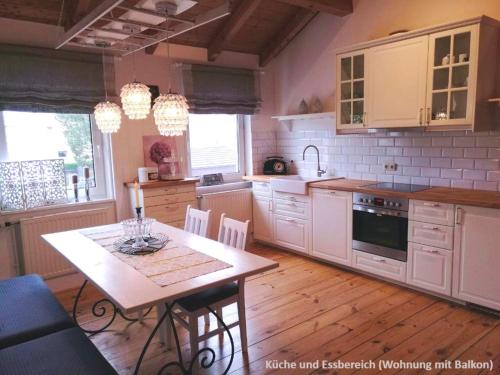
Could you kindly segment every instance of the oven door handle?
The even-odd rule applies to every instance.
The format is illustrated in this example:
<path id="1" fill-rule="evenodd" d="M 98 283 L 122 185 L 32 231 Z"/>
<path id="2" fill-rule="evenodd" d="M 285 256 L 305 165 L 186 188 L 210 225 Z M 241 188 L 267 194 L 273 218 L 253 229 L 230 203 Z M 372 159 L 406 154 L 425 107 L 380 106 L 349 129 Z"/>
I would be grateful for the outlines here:
<path id="1" fill-rule="evenodd" d="M 368 212 L 366 213 L 374 214 L 379 217 L 385 216 L 403 218 L 407 218 L 408 213 L 404 211 L 384 210 L 379 209 L 375 208 L 370 208 L 359 205 L 353 205 L 353 211 Z M 390 214 L 393 212 L 398 212 L 397 216 Z"/>

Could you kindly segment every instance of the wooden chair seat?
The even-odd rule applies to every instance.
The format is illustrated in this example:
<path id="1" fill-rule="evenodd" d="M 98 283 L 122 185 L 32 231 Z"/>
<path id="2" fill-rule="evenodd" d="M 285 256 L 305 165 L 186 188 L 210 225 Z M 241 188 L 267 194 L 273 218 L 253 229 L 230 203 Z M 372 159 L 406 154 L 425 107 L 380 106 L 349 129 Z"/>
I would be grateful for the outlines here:
<path id="1" fill-rule="evenodd" d="M 237 283 L 231 283 L 222 286 L 211 288 L 207 290 L 177 300 L 177 303 L 180 307 L 189 312 L 193 312 L 207 306 L 213 305 L 225 299 L 238 294 L 239 292 L 239 288 Z"/>

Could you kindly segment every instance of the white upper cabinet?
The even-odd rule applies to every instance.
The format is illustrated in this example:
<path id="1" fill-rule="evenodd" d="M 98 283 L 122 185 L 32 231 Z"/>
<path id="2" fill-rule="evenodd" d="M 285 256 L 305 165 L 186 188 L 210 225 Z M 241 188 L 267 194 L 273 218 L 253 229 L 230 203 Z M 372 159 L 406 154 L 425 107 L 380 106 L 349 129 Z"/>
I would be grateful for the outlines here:
<path id="1" fill-rule="evenodd" d="M 353 53 L 344 54 L 337 57 L 337 91 L 338 95 L 337 106 L 337 127 L 340 129 L 352 129 L 363 128 L 366 122 L 365 79 L 365 55 L 364 51 L 357 51 Z"/>
<path id="2" fill-rule="evenodd" d="M 479 26 L 476 25 L 433 34 L 429 37 L 428 81 L 426 117 L 426 125 L 434 126 L 453 125 L 472 125 L 473 121 L 477 68 L 479 33 Z"/>
<path id="3" fill-rule="evenodd" d="M 368 88 L 367 95 L 370 111 L 367 111 L 367 127 L 372 128 L 413 127 L 423 124 L 426 95 L 426 81 L 428 36 L 419 37 L 379 46 L 370 49 L 368 53 L 367 64 L 370 79 L 367 83 Z"/>
<path id="4" fill-rule="evenodd" d="M 494 129 L 495 105 L 487 100 L 496 96 L 496 78 L 499 68 L 499 39 L 500 21 L 483 16 L 474 19 L 412 31 L 407 33 L 362 43 L 339 51 L 337 55 L 336 93 L 337 99 L 337 132 L 361 132 L 376 128 L 390 128 L 423 127 L 427 130 L 468 130 L 481 131 Z"/>

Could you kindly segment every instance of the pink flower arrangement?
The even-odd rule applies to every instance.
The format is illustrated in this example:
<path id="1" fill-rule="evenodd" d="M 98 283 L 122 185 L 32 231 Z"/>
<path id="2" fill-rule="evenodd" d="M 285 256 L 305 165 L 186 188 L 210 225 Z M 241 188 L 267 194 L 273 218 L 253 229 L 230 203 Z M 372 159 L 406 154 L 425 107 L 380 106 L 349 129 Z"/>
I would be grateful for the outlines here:
<path id="1" fill-rule="evenodd" d="M 150 159 L 157 164 L 159 164 L 163 162 L 164 158 L 166 158 L 171 157 L 172 153 L 170 148 L 168 144 L 161 142 L 155 142 L 150 148 Z"/>

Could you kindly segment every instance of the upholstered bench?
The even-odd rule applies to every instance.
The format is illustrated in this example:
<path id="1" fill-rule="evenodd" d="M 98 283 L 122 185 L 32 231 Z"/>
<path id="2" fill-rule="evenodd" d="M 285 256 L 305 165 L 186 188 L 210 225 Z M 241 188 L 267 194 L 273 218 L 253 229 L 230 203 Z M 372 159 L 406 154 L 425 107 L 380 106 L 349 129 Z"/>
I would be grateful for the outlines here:
<path id="1" fill-rule="evenodd" d="M 0 350 L 0 374 L 13 375 L 32 375 L 36 374 L 51 375 L 109 375 L 117 373 L 105 359 L 83 332 L 79 328 L 75 327 L 60 331 Z"/>
<path id="2" fill-rule="evenodd" d="M 75 326 L 68 314 L 60 304 L 39 275 L 27 275 L 0 281 L 0 349 L 40 337 L 53 332 Z"/>

